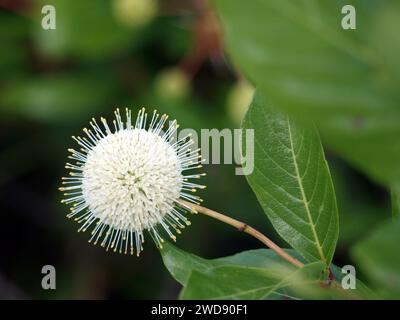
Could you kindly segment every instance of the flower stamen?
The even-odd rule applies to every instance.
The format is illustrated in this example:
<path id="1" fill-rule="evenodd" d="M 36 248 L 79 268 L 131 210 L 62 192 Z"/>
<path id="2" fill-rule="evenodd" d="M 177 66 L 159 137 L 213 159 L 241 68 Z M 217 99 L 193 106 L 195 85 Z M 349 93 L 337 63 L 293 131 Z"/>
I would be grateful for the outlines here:
<path id="1" fill-rule="evenodd" d="M 190 194 L 206 187 L 191 180 L 200 178 L 206 174 L 192 174 L 184 175 L 184 171 L 201 168 L 200 149 L 192 150 L 193 143 L 190 134 L 180 139 L 175 139 L 179 126 L 176 120 L 171 121 L 167 129 L 162 131 L 169 117 L 164 114 L 160 116 L 155 110 L 149 117 L 144 108 L 139 110 L 133 127 L 131 110 L 125 108 L 125 121 L 121 116 L 120 110 L 116 109 L 114 113 L 115 118 L 111 129 L 106 119 L 102 117 L 99 124 L 93 117 L 89 123 L 91 128 L 83 128 L 84 136 L 72 136 L 73 140 L 78 144 L 80 150 L 68 149 L 70 159 L 75 163 L 66 163 L 65 168 L 70 170 L 69 177 L 62 177 L 62 185 L 59 189 L 63 192 L 64 198 L 61 202 L 71 206 L 70 213 L 66 216 L 80 223 L 79 232 L 92 229 L 89 243 L 99 244 L 107 250 L 122 253 L 139 254 L 143 249 L 144 233 L 146 229 L 159 249 L 164 241 L 159 231 L 161 228 L 174 242 L 181 229 L 191 224 L 184 214 L 194 210 L 189 206 L 184 205 L 178 200 L 183 199 L 198 205 L 202 200 L 197 196 Z"/>

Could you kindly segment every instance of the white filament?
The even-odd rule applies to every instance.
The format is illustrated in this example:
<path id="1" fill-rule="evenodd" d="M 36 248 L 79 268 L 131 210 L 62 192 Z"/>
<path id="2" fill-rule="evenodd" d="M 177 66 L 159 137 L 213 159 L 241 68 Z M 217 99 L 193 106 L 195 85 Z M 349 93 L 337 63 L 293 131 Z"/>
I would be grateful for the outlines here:
<path id="1" fill-rule="evenodd" d="M 197 154 L 198 150 L 191 150 L 189 136 L 177 141 L 173 141 L 173 133 L 179 128 L 174 120 L 166 131 L 162 131 L 168 117 L 164 115 L 160 117 L 155 111 L 149 121 L 144 109 L 140 110 L 134 126 L 132 122 L 131 111 L 126 109 L 126 121 L 123 121 L 117 108 L 116 114 L 113 132 L 104 118 L 101 119 L 104 129 L 100 128 L 95 119 L 90 123 L 93 129 L 83 129 L 87 137 L 73 137 L 81 147 L 80 151 L 69 149 L 76 164 L 67 163 L 66 168 L 71 169 L 70 177 L 63 178 L 63 187 L 59 189 L 66 192 L 64 202 L 72 205 L 71 212 L 68 216 L 83 224 L 79 230 L 84 231 L 94 224 L 90 242 L 99 243 L 108 249 L 112 248 L 116 251 L 133 253 L 135 246 L 138 256 L 142 249 L 143 231 L 147 230 L 160 248 L 163 240 L 157 229 L 160 225 L 170 237 L 175 240 L 171 227 L 176 233 L 190 223 L 183 214 L 191 209 L 180 203 L 178 199 L 184 199 L 198 204 L 201 199 L 186 192 L 205 187 L 187 180 L 200 178 L 202 174 L 184 176 L 183 171 L 199 168 L 200 158 Z"/>

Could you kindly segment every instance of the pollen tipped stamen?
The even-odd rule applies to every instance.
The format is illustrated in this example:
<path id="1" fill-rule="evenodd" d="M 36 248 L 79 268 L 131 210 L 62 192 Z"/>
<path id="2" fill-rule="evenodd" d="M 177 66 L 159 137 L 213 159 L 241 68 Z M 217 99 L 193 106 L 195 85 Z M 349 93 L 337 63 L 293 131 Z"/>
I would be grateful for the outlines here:
<path id="1" fill-rule="evenodd" d="M 85 137 L 73 136 L 80 149 L 68 149 L 70 155 L 67 157 L 75 162 L 65 164 L 66 169 L 71 170 L 68 177 L 62 178 L 62 185 L 59 189 L 65 194 L 61 202 L 71 206 L 70 212 L 67 216 L 80 224 L 78 232 L 90 231 L 89 243 L 99 244 L 107 250 L 139 256 L 143 249 L 144 237 L 143 230 L 147 230 L 158 247 L 162 248 L 164 241 L 156 226 L 171 239 L 176 242 L 176 234 L 180 234 L 182 230 L 191 224 L 184 214 L 188 212 L 195 213 L 194 209 L 179 202 L 179 198 L 197 204 L 203 200 L 192 194 L 206 187 L 191 181 L 202 177 L 206 174 L 190 174 L 184 175 L 184 171 L 200 168 L 201 158 L 200 149 L 192 150 L 193 141 L 190 134 L 173 142 L 178 126 L 176 120 L 170 122 L 168 128 L 162 132 L 168 120 L 168 115 L 159 115 L 155 110 L 150 116 L 141 108 L 133 126 L 132 111 L 126 108 L 124 121 L 119 109 L 115 109 L 112 132 L 105 117 L 100 119 L 103 129 L 93 117 L 90 122 L 90 129 L 84 128 Z"/>

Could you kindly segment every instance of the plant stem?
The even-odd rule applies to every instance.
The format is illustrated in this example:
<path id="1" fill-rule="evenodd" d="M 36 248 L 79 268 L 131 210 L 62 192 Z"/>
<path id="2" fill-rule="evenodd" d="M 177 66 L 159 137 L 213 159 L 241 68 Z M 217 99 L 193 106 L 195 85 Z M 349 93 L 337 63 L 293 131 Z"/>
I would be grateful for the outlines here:
<path id="1" fill-rule="evenodd" d="M 184 207 L 191 210 L 195 213 L 201 213 L 230 225 L 238 229 L 239 231 L 244 232 L 252 236 L 260 241 L 284 259 L 295 266 L 300 268 L 304 267 L 304 264 L 295 258 L 290 255 L 271 240 L 266 236 L 257 230 L 245 223 L 230 217 L 223 214 L 199 205 L 194 204 L 184 200 L 180 199 L 179 203 Z M 341 285 L 337 281 L 330 267 L 329 270 L 329 284 L 327 285 L 323 282 L 321 282 L 322 287 L 330 287 L 334 290 L 336 290 L 343 294 L 350 299 L 360 299 L 360 297 L 356 294 L 343 289 Z"/>
<path id="2" fill-rule="evenodd" d="M 277 245 L 271 240 L 263 234 L 257 230 L 245 223 L 210 209 L 182 200 L 178 201 L 185 207 L 191 208 L 193 212 L 197 213 L 201 213 L 208 216 L 221 221 L 234 227 L 238 229 L 239 231 L 244 232 L 252 236 L 260 241 L 280 256 L 292 264 L 300 268 L 304 266 L 304 264 L 295 258 L 290 255 Z"/>

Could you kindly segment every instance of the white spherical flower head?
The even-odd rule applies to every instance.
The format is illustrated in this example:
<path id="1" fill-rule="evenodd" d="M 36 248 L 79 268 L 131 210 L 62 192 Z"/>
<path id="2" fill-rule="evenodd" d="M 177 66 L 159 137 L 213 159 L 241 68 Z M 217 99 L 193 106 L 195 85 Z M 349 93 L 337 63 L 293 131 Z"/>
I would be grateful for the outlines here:
<path id="1" fill-rule="evenodd" d="M 66 168 L 71 170 L 70 177 L 63 178 L 63 185 L 60 189 L 66 197 L 62 202 L 72 204 L 71 213 L 66 215 L 82 224 L 78 231 L 84 231 L 93 226 L 89 242 L 98 243 L 105 247 L 121 253 L 133 253 L 135 248 L 138 256 L 143 249 L 144 231 L 148 230 L 158 247 L 162 247 L 163 239 L 159 232 L 159 226 L 175 241 L 175 233 L 179 233 L 185 226 L 190 224 L 184 214 L 193 209 L 180 201 L 181 199 L 198 204 L 202 199 L 189 193 L 205 187 L 190 180 L 199 178 L 205 174 L 184 175 L 185 171 L 201 167 L 199 149 L 193 151 L 191 147 L 193 143 L 189 135 L 180 139 L 174 139 L 178 126 L 175 120 L 171 122 L 167 130 L 163 130 L 169 116 L 161 116 L 154 111 L 150 120 L 144 109 L 140 110 L 134 125 L 132 123 L 131 111 L 126 109 L 126 121 L 122 120 L 119 110 L 115 111 L 114 130 L 111 130 L 106 120 L 102 117 L 101 121 L 103 128 L 92 118 L 91 129 L 84 129 L 85 137 L 72 137 L 80 145 L 80 150 L 69 149 L 71 159 L 75 160 L 75 164 L 67 163 Z"/>

